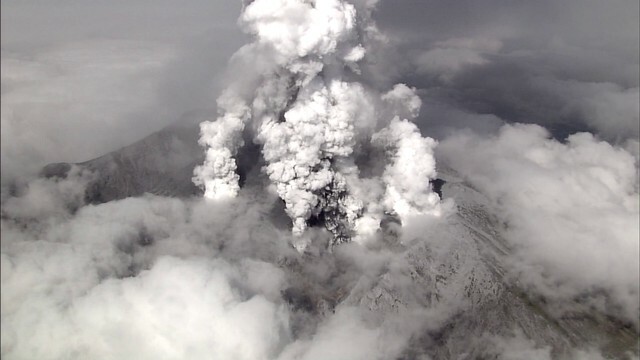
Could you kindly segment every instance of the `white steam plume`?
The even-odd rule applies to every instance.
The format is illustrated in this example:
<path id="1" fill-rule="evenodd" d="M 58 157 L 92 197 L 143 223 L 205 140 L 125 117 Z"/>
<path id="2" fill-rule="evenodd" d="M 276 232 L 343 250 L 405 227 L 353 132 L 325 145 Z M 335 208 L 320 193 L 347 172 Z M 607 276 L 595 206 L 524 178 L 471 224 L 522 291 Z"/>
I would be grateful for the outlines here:
<path id="1" fill-rule="evenodd" d="M 416 125 L 406 120 L 401 121 L 396 116 L 387 128 L 374 135 L 373 140 L 383 145 L 391 154 L 392 161 L 384 171 L 383 178 L 386 185 L 385 204 L 388 208 L 393 209 L 403 220 L 409 216 L 418 214 L 429 213 L 440 216 L 440 209 L 438 205 L 440 201 L 439 196 L 430 190 L 430 185 L 428 181 L 416 181 L 416 179 L 431 179 L 436 177 L 435 160 L 432 155 L 436 141 L 430 138 L 422 138 Z"/>
<path id="2" fill-rule="evenodd" d="M 242 64 L 242 72 L 217 100 L 221 114 L 217 121 L 201 123 L 201 144 L 207 147 L 205 163 L 195 169 L 194 183 L 205 188 L 205 197 L 213 199 L 235 197 L 240 189 L 235 156 L 243 144 L 243 138 L 246 132 L 261 146 L 267 174 L 293 222 L 293 233 L 305 244 L 301 237 L 312 217 L 323 217 L 326 228 L 333 233 L 335 243 L 345 241 L 355 236 L 366 236 L 376 231 L 384 214 L 395 214 L 403 220 L 411 214 L 439 214 L 439 198 L 431 191 L 429 180 L 435 177 L 435 162 L 432 154 L 435 141 L 421 136 L 416 126 L 403 119 L 411 119 L 419 113 L 420 101 L 412 88 L 399 84 L 383 95 L 361 81 L 361 70 L 369 44 L 382 39 L 370 16 L 376 1 L 352 1 L 256 0 L 245 6 L 239 21 L 244 30 L 254 36 L 255 41 L 239 50 L 234 56 L 234 62 Z M 356 160 L 361 153 L 378 148 L 384 152 L 389 164 L 384 173 L 364 179 Z"/>

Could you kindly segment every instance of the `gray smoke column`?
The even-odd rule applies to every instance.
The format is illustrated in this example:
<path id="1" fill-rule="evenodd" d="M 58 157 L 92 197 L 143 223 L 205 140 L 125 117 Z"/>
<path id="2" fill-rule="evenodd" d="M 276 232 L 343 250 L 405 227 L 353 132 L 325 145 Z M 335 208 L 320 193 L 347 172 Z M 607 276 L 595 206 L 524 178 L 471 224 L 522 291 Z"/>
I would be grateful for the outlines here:
<path id="1" fill-rule="evenodd" d="M 244 6 L 239 22 L 243 30 L 254 37 L 254 41 L 241 48 L 230 61 L 236 68 L 233 81 L 218 99 L 220 115 L 216 121 L 202 123 L 200 143 L 207 148 L 205 163 L 195 169 L 194 182 L 205 189 L 205 197 L 212 199 L 234 198 L 240 190 L 235 157 L 248 133 L 260 147 L 266 164 L 263 169 L 271 181 L 276 192 L 286 205 L 286 211 L 292 220 L 297 249 L 303 249 L 306 244 L 304 233 L 310 218 L 321 217 L 337 243 L 351 239 L 364 239 L 377 231 L 385 214 L 397 215 L 403 221 L 416 214 L 441 214 L 439 199 L 431 190 L 429 180 L 436 176 L 433 154 L 434 140 L 422 137 L 417 127 L 408 121 L 418 115 L 421 103 L 414 90 L 400 83 L 383 95 L 362 81 L 362 70 L 369 49 L 384 40 L 370 17 L 376 1 L 304 0 L 256 0 Z M 368 158 L 369 152 L 382 155 L 380 159 L 386 166 L 382 173 L 370 172 L 364 177 L 356 159 Z"/>

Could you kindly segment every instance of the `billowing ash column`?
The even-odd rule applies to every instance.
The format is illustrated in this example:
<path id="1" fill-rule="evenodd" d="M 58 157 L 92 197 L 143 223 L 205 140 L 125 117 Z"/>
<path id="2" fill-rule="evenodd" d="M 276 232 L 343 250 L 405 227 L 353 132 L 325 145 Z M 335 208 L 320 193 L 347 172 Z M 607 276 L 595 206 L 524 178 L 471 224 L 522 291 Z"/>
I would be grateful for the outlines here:
<path id="1" fill-rule="evenodd" d="M 311 218 L 319 219 L 333 235 L 334 243 L 363 239 L 376 232 L 385 213 L 397 215 L 402 219 L 415 214 L 439 214 L 439 198 L 429 188 L 429 180 L 435 177 L 435 163 L 432 153 L 435 141 L 421 136 L 416 126 L 407 120 L 416 117 L 421 104 L 413 89 L 399 83 L 388 93 L 380 94 L 360 81 L 360 65 L 366 60 L 367 50 L 382 38 L 370 17 L 375 1 L 305 0 L 255 0 L 244 7 L 239 23 L 255 40 L 238 51 L 231 60 L 238 75 L 218 99 L 220 115 L 216 121 L 202 123 L 200 143 L 206 147 L 206 161 L 195 169 L 194 182 L 204 188 L 207 199 L 235 198 L 240 188 L 235 156 L 242 144 L 243 132 L 248 131 L 261 146 L 266 165 L 263 169 L 284 201 L 299 248 L 305 248 L 304 233 Z M 356 161 L 373 148 L 384 155 L 383 173 L 363 177 Z"/>

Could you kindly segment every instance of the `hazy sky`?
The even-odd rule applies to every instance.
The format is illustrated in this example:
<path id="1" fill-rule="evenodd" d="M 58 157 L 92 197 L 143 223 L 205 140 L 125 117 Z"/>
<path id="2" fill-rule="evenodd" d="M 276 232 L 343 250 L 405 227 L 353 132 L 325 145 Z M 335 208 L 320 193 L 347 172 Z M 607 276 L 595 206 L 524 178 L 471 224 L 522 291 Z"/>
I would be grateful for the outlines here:
<path id="1" fill-rule="evenodd" d="M 211 106 L 215 101 L 220 84 L 219 79 L 231 54 L 245 41 L 235 23 L 241 4 L 231 1 L 197 1 L 186 3 L 175 1 L 120 1 L 66 1 L 58 2 L 2 2 L 2 178 L 34 172 L 45 163 L 57 161 L 84 161 L 133 142 L 177 120 L 185 112 Z"/>
<path id="2" fill-rule="evenodd" d="M 247 40 L 236 25 L 241 3 L 233 1 L 46 1 L 4 1 L 2 5 L 2 179 L 36 171 L 41 166 L 52 161 L 83 161 L 132 142 L 178 119 L 184 112 L 211 107 L 223 82 L 222 77 L 229 56 Z M 378 57 L 380 82 L 392 83 L 401 81 L 418 88 L 424 102 L 419 123 L 431 136 L 442 137 L 454 128 L 467 127 L 480 131 L 494 131 L 503 122 L 526 122 L 542 124 L 561 138 L 578 130 L 592 130 L 613 141 L 638 137 L 638 2 L 633 0 L 595 1 L 506 1 L 502 0 L 445 2 L 439 1 L 381 1 L 374 16 L 383 33 L 389 37 L 388 48 Z"/>

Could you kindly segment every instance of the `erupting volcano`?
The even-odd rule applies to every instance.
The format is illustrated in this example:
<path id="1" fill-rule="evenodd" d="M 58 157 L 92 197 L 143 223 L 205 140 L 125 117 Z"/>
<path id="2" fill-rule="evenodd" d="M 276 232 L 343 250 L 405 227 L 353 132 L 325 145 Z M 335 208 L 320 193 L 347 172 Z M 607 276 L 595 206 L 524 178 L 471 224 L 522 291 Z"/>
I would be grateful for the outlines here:
<path id="1" fill-rule="evenodd" d="M 205 189 L 205 197 L 214 199 L 234 198 L 240 189 L 235 158 L 246 137 L 259 145 L 265 163 L 264 170 L 278 195 L 285 203 L 299 251 L 305 248 L 304 234 L 310 220 L 319 218 L 333 235 L 333 244 L 372 235 L 377 231 L 385 214 L 397 216 L 404 222 L 414 214 L 441 214 L 439 197 L 432 190 L 428 181 L 436 177 L 433 149 L 436 143 L 433 139 L 422 137 L 417 127 L 409 121 L 418 115 L 421 102 L 414 89 L 399 83 L 383 94 L 365 80 L 370 45 L 384 40 L 371 18 L 372 3 L 367 1 L 275 1 L 257 0 L 245 5 L 239 21 L 243 29 L 254 37 L 254 41 L 238 50 L 231 61 L 237 64 L 235 79 L 217 100 L 220 116 L 215 122 L 202 122 L 200 143 L 207 148 L 205 163 L 195 169 L 194 182 Z M 378 163 L 385 164 L 384 168 L 362 170 L 370 161 L 357 161 L 379 153 Z"/>

